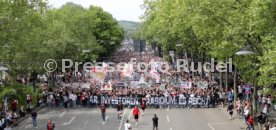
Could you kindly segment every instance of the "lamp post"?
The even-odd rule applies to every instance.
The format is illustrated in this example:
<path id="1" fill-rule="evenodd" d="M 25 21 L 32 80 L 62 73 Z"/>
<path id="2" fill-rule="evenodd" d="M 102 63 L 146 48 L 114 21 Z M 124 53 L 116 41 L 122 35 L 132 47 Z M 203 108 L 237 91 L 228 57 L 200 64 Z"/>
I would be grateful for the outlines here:
<path id="1" fill-rule="evenodd" d="M 249 45 L 248 45 L 244 46 L 244 47 L 240 49 L 241 50 L 235 53 L 236 55 L 240 56 L 244 55 L 244 56 L 256 54 L 252 51 L 251 50 L 251 49 Z M 253 97 L 252 95 L 253 99 L 252 98 L 253 106 L 253 110 L 255 113 L 256 107 L 256 103 L 255 99 L 256 93 L 256 86 L 255 82 L 257 81 L 254 80 L 253 87 Z M 236 82 L 236 72 L 237 68 L 235 66 L 234 75 L 234 97 L 235 95 L 234 99 L 236 100 L 237 93 L 236 90 L 237 87 Z M 256 78 L 256 75 L 254 75 L 254 79 Z M 251 102 L 250 104 L 252 104 Z M 254 114 L 253 112 L 252 114 Z"/>

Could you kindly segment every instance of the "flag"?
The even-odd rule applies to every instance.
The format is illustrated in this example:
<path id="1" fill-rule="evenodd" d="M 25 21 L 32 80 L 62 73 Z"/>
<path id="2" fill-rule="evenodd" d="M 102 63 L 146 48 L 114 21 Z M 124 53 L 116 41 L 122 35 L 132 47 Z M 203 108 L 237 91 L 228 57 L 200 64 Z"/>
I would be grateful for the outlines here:
<path id="1" fill-rule="evenodd" d="M 112 91 L 112 84 L 110 80 L 108 83 L 102 83 L 101 86 L 101 90 L 104 91 L 104 90 L 107 91 Z"/>
<path id="2" fill-rule="evenodd" d="M 104 66 L 104 62 L 102 67 L 100 66 L 95 66 L 91 69 L 91 73 L 92 77 L 95 81 L 103 82 L 105 78 L 106 74 L 106 72 L 104 68 L 105 67 L 107 66 L 105 64 Z"/>

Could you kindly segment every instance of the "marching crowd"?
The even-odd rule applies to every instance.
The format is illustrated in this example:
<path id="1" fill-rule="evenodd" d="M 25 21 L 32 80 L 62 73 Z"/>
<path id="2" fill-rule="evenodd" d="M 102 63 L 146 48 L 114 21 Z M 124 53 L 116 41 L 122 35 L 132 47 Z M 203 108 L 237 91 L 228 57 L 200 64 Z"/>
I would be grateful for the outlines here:
<path id="1" fill-rule="evenodd" d="M 253 117 L 250 111 L 250 103 L 248 99 L 248 94 L 244 85 L 240 85 L 238 88 L 238 100 L 234 102 L 234 92 L 233 88 L 225 89 L 218 87 L 217 82 L 211 77 L 204 75 L 200 77 L 195 76 L 190 73 L 177 72 L 172 66 L 167 73 L 158 72 L 160 76 L 160 80 L 159 82 L 154 78 L 145 73 L 133 72 L 138 73 L 138 79 L 144 78 L 144 82 L 151 82 L 150 87 L 140 87 L 130 86 L 130 82 L 137 78 L 128 78 L 131 80 L 126 80 L 125 77 L 120 76 L 120 72 L 107 73 L 113 84 L 112 89 L 109 91 L 100 89 L 102 85 L 90 79 L 92 78 L 86 72 L 80 71 L 75 73 L 71 71 L 66 73 L 57 75 L 56 79 L 57 79 L 60 87 L 52 88 L 48 88 L 46 83 L 43 84 L 42 96 L 37 98 L 37 106 L 40 106 L 44 104 L 51 108 L 72 108 L 76 109 L 81 106 L 86 107 L 100 107 L 103 114 L 105 111 L 105 107 L 113 107 L 120 111 L 122 107 L 132 107 L 137 108 L 137 106 L 141 107 L 143 110 L 147 107 L 157 108 L 168 107 L 204 108 L 217 107 L 223 108 L 224 104 L 228 104 L 227 110 L 232 118 L 234 111 L 236 111 L 237 115 L 242 118 L 247 125 L 249 130 L 254 130 L 254 120 L 258 122 L 260 128 L 264 126 L 264 130 L 275 130 L 276 128 L 275 124 L 272 124 L 266 120 L 270 110 L 272 97 L 264 95 L 259 95 L 259 101 L 262 107 L 262 112 L 257 117 Z M 11 103 L 11 111 L 2 109 L 1 113 L 0 130 L 10 130 L 11 125 L 15 126 L 18 117 L 23 117 L 28 113 L 30 113 L 33 120 L 33 126 L 36 127 L 36 118 L 37 114 L 34 110 L 34 106 L 32 104 L 32 97 L 28 94 L 25 101 L 29 104 L 25 110 L 22 105 L 18 111 L 18 101 L 14 100 Z M 116 104 L 111 101 L 109 102 L 91 102 L 91 98 L 103 96 L 115 99 L 119 97 L 130 97 L 136 99 L 134 104 L 124 104 L 120 100 Z M 130 52 L 118 52 L 114 57 L 115 62 L 128 62 L 132 57 L 137 58 L 139 54 L 133 54 Z M 151 103 L 151 98 L 155 97 L 165 97 L 169 99 L 175 99 L 176 104 L 172 102 L 164 103 Z M 149 62 L 151 59 L 160 60 L 160 59 L 151 54 L 141 54 L 140 60 L 144 62 Z M 184 81 L 190 83 L 185 87 L 176 87 L 174 83 L 179 81 Z M 48 130 L 54 130 L 54 125 L 50 119 L 47 125 Z M 84 88 L 80 87 L 82 83 L 90 83 L 89 87 Z M 116 83 L 126 81 L 126 85 L 118 87 Z M 76 86 L 69 86 L 73 82 L 79 82 L 80 84 Z M 205 83 L 204 87 L 200 86 L 197 82 L 203 82 Z M 185 103 L 179 105 L 180 100 L 184 100 Z M 102 115 L 104 121 L 106 115 Z M 154 116 L 154 120 L 158 120 L 158 118 Z"/>

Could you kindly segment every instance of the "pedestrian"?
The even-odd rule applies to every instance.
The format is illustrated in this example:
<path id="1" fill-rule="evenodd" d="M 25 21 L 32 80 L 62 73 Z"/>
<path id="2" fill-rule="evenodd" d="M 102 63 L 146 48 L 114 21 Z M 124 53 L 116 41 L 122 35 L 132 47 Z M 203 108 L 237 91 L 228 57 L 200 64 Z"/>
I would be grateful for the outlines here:
<path id="1" fill-rule="evenodd" d="M 55 126 L 54 122 L 50 119 L 49 118 L 47 125 L 47 130 L 54 130 Z"/>
<path id="2" fill-rule="evenodd" d="M 8 123 L 7 126 L 2 130 L 12 130 L 12 129 Z"/>
<path id="3" fill-rule="evenodd" d="M 31 112 L 32 123 L 34 128 L 37 128 L 37 112 L 32 109 Z"/>
<path id="4" fill-rule="evenodd" d="M 22 107 L 21 105 L 19 112 L 20 117 L 25 117 L 26 112 L 23 105 Z"/>
<path id="5" fill-rule="evenodd" d="M 264 130 L 269 130 L 269 128 L 271 124 L 268 120 L 267 123 L 264 124 L 263 129 Z"/>
<path id="6" fill-rule="evenodd" d="M 274 123 L 274 125 L 269 129 L 272 130 L 276 130 L 276 123 Z"/>
<path id="7" fill-rule="evenodd" d="M 230 103 L 227 109 L 227 112 L 229 112 L 230 117 L 230 121 L 231 119 L 232 121 L 233 109 L 234 108 L 232 103 Z"/>
<path id="8" fill-rule="evenodd" d="M 17 100 L 13 100 L 11 104 L 11 106 L 12 112 L 16 112 L 17 110 L 18 101 Z"/>
<path id="9" fill-rule="evenodd" d="M 257 117 L 258 125 L 259 129 L 261 130 L 261 129 L 264 125 L 264 124 L 266 121 L 266 115 L 261 112 L 260 113 Z"/>
<path id="10" fill-rule="evenodd" d="M 100 107 L 103 121 L 102 125 L 103 124 L 107 123 L 106 122 L 106 108 L 104 104 L 101 104 Z"/>
<path id="11" fill-rule="evenodd" d="M 254 130 L 254 117 L 251 115 L 250 115 L 247 121 L 247 126 L 248 124 L 247 130 Z"/>
<path id="12" fill-rule="evenodd" d="M 123 109 L 123 105 L 120 101 L 117 106 L 118 118 L 118 120 L 121 120 L 122 116 L 123 112 L 122 114 Z"/>
<path id="13" fill-rule="evenodd" d="M 143 111 L 142 115 L 144 115 L 146 106 L 146 103 L 144 99 L 142 99 L 141 105 L 142 113 Z"/>
<path id="14" fill-rule="evenodd" d="M 140 112 L 139 108 L 136 106 L 135 107 L 133 110 L 133 114 L 135 122 L 136 122 L 135 125 L 139 124 L 138 123 Z"/>
<path id="15" fill-rule="evenodd" d="M 129 124 L 129 120 L 126 120 L 126 122 L 124 126 L 125 126 L 125 130 L 132 130 L 132 127 L 130 123 Z"/>
<path id="16" fill-rule="evenodd" d="M 154 114 L 154 116 L 152 120 L 153 122 L 153 130 L 158 130 L 158 118 L 156 114 Z"/>
<path id="17" fill-rule="evenodd" d="M 241 113 L 241 101 L 238 97 L 238 99 L 235 104 L 237 115 L 237 117 L 240 117 Z"/>
<path id="18" fill-rule="evenodd" d="M 244 109 L 243 119 L 243 123 L 247 123 L 246 122 L 250 113 L 249 107 L 246 105 Z"/>

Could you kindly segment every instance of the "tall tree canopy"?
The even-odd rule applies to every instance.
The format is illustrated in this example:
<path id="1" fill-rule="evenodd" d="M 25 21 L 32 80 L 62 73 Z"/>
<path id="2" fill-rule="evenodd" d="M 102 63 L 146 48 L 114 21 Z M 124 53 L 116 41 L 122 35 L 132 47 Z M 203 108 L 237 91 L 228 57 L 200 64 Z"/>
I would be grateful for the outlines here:
<path id="1" fill-rule="evenodd" d="M 267 63 L 267 59 L 275 58 L 276 32 L 275 34 L 276 26 L 276 4 L 274 0 L 268 0 L 264 1 L 256 0 L 247 0 L 243 1 L 229 0 L 151 0 L 145 0 L 143 8 L 144 7 L 146 11 L 143 17 L 143 22 L 140 29 L 140 36 L 146 39 L 150 42 L 156 42 L 162 46 L 165 51 L 172 49 L 180 49 L 176 44 L 182 44 L 182 47 L 193 53 L 200 53 L 204 52 L 209 57 L 213 57 L 225 61 L 225 59 L 230 57 L 234 58 L 234 63 L 236 67 L 244 72 L 242 75 L 244 79 L 253 82 L 252 76 L 258 74 L 258 79 L 260 84 L 272 85 L 276 83 L 274 79 L 269 82 L 261 78 L 270 78 L 271 74 L 276 72 L 275 68 L 276 64 L 275 60 L 271 60 Z M 252 56 L 243 57 L 235 55 L 236 52 L 245 45 L 250 45 L 256 54 Z M 254 69 L 251 68 L 252 64 Z"/>
<path id="2" fill-rule="evenodd" d="M 54 59 L 60 62 L 60 59 L 69 58 L 75 61 L 91 60 L 91 61 L 103 56 L 109 56 L 119 47 L 124 37 L 123 30 L 118 24 L 118 23 L 109 13 L 104 11 L 102 8 L 94 6 L 87 8 L 72 3 L 68 3 L 57 9 L 49 8 L 47 4 L 42 0 L 0 0 L 0 51 L 0 61 L 9 69 L 8 73 L 13 77 L 20 75 L 25 75 L 35 71 L 44 73 L 43 64 L 46 59 Z M 82 53 L 86 49 L 91 51 L 88 53 Z"/>

